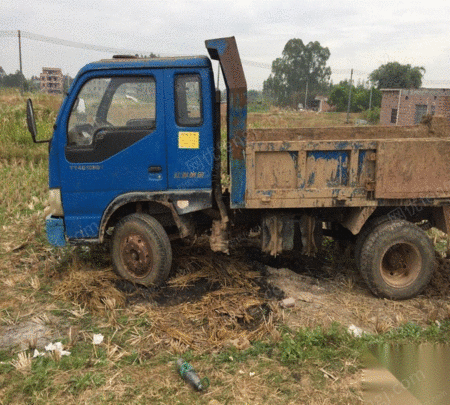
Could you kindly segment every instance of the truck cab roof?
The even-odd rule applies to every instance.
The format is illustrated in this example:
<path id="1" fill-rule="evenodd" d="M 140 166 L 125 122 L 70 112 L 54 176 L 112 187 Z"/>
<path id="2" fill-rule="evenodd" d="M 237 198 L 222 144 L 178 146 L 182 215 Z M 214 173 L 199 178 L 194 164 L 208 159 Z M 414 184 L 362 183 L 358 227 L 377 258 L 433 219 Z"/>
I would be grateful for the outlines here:
<path id="1" fill-rule="evenodd" d="M 93 71 L 117 69 L 166 68 L 188 68 L 211 67 L 211 60 L 206 56 L 194 56 L 172 57 L 144 58 L 135 57 L 133 56 L 120 55 L 111 59 L 105 59 L 85 65 L 79 72 L 79 76 L 89 71 Z"/>

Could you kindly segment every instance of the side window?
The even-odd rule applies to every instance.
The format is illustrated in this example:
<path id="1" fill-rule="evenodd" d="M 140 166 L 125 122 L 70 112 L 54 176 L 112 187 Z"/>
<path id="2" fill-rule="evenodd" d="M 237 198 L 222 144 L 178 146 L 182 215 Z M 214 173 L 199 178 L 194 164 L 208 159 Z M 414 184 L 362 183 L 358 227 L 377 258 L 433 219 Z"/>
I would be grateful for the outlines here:
<path id="1" fill-rule="evenodd" d="M 122 136 L 129 136 L 132 129 L 142 130 L 156 127 L 156 83 L 152 77 L 144 78 L 126 77 L 114 78 L 106 78 L 92 79 L 85 83 L 78 95 L 77 99 L 72 108 L 68 125 L 68 146 L 80 146 L 91 145 L 94 140 L 94 134 L 102 130 L 122 130 Z"/>
<path id="2" fill-rule="evenodd" d="M 201 125 L 203 121 L 201 97 L 201 80 L 199 75 L 193 74 L 188 74 L 184 75 L 179 75 L 175 76 L 175 98 L 176 122 L 178 126 L 184 127 L 197 126 Z"/>
<path id="3" fill-rule="evenodd" d="M 126 81 L 118 86 L 114 93 L 107 115 L 107 122 L 115 127 L 153 127 L 155 124 L 155 114 L 156 110 L 155 105 L 155 93 L 156 88 L 154 79 L 149 78 L 147 79 L 141 79 L 134 81 Z"/>

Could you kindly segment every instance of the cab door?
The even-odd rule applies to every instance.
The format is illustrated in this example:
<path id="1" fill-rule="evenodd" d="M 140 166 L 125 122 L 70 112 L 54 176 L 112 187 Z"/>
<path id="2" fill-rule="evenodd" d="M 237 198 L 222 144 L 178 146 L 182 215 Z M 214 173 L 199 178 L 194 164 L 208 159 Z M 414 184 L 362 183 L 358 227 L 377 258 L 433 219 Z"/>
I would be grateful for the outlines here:
<path id="1" fill-rule="evenodd" d="M 213 81 L 210 69 L 188 69 L 166 69 L 165 74 L 166 89 L 171 89 L 166 91 L 166 118 L 166 125 L 168 152 L 168 189 L 182 190 L 191 189 L 211 189 L 214 160 L 213 111 Z"/>
<path id="2" fill-rule="evenodd" d="M 163 73 L 157 70 L 145 73 L 141 70 L 118 74 L 114 71 L 91 74 L 85 78 L 79 86 L 70 93 L 74 95 L 70 107 L 70 114 L 62 130 L 63 153 L 60 160 L 62 200 L 65 218 L 66 233 L 69 238 L 97 238 L 101 218 L 106 207 L 118 195 L 135 191 L 159 191 L 167 189 L 167 159 L 164 114 L 164 98 Z"/>

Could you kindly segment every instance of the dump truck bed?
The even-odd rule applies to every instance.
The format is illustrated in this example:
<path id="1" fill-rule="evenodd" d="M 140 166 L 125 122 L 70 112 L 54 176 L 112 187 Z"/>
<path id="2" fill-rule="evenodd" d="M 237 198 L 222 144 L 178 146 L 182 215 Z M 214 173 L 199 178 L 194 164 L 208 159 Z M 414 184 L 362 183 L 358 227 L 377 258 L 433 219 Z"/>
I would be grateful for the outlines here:
<path id="1" fill-rule="evenodd" d="M 251 129 L 247 131 L 246 158 L 246 170 L 247 182 L 245 204 L 247 208 L 262 208 L 331 207 L 344 206 L 355 207 L 404 204 L 407 199 L 420 199 L 431 204 L 450 197 L 450 125 L 444 117 L 435 117 L 417 126 L 401 127 L 383 127 L 377 126 L 357 127 L 271 129 Z"/>

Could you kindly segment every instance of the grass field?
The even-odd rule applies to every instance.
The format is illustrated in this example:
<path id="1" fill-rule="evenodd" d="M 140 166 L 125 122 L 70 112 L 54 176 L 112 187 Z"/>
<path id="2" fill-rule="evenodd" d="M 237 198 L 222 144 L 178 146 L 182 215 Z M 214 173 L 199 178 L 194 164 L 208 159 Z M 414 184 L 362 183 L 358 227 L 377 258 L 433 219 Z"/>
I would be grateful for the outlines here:
<path id="1" fill-rule="evenodd" d="M 56 249 L 46 243 L 43 210 L 47 203 L 47 145 L 34 145 L 26 129 L 25 114 L 25 98 L 13 91 L 0 93 L 0 318 L 0 404 L 221 404 L 362 404 L 358 383 L 361 354 L 371 341 L 408 339 L 445 340 L 450 336 L 448 324 L 444 322 L 441 328 L 412 328 L 406 325 L 394 332 L 358 339 L 349 335 L 344 327 L 334 324 L 327 328 L 318 327 L 294 329 L 287 327 L 284 321 L 285 312 L 266 294 L 258 272 L 249 264 L 241 247 L 237 247 L 232 257 L 214 256 L 203 245 L 177 246 L 174 266 L 168 286 L 162 291 L 135 288 L 122 282 L 112 273 L 108 256 L 100 249 L 68 248 Z M 280 113 L 249 116 L 249 126 L 282 125 L 333 125 L 345 122 L 345 114 L 320 115 L 311 113 L 298 116 Z M 32 95 L 41 135 L 50 135 L 61 98 L 41 95 Z M 173 361 L 180 355 L 191 362 L 201 377 L 208 376 L 211 385 L 206 393 L 196 393 L 177 374 Z M 55 353 L 32 359 L 35 347 L 42 353 L 44 344 L 61 341 L 69 357 Z M 93 334 L 102 334 L 105 340 L 99 345 L 93 344 Z"/>

